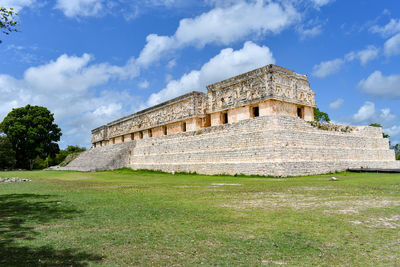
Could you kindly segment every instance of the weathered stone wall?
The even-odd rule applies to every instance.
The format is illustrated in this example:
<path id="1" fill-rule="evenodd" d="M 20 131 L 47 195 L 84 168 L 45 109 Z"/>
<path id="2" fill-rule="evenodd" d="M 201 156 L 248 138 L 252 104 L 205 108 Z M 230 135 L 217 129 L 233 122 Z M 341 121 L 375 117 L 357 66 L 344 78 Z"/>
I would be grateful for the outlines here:
<path id="1" fill-rule="evenodd" d="M 373 127 L 351 127 L 336 125 L 326 130 L 315 127 L 300 119 L 289 116 L 267 116 L 247 120 L 232 124 L 216 126 L 193 132 L 145 140 L 139 140 L 133 150 L 130 165 L 133 169 L 149 169 L 167 171 L 177 171 L 194 172 L 208 174 L 252 174 L 282 176 L 286 176 L 316 174 L 363 167 L 400 168 L 400 163 L 394 160 L 394 151 L 389 149 L 388 140 L 382 138 L 381 129 Z"/>
<path id="2" fill-rule="evenodd" d="M 204 117 L 204 113 L 206 109 L 206 95 L 203 93 L 197 92 L 194 92 L 178 97 L 158 105 L 109 123 L 107 125 L 97 128 L 92 131 L 92 144 L 97 143 L 105 140 L 105 141 L 133 133 L 139 138 L 139 134 L 138 132 L 143 131 L 143 136 L 148 138 L 149 134 L 148 129 L 154 128 L 168 123 L 172 123 L 195 117 Z M 170 132 L 172 133 L 176 132 L 177 125 L 170 125 Z M 113 144 L 119 142 L 120 140 L 114 142 L 110 142 Z"/>
<path id="3" fill-rule="evenodd" d="M 280 115 L 271 115 L 242 121 L 235 123 L 209 127 L 200 130 L 126 142 L 110 146 L 93 148 L 83 153 L 64 169 L 74 169 L 88 171 L 120 168 L 129 166 L 134 169 L 149 169 L 153 170 L 194 172 L 206 174 L 251 174 L 281 176 L 287 176 L 317 174 L 345 170 L 349 168 L 400 168 L 400 163 L 394 160 L 394 151 L 389 149 L 388 139 L 382 138 L 382 129 L 374 127 L 360 127 L 330 124 L 312 125 L 296 117 Z"/>

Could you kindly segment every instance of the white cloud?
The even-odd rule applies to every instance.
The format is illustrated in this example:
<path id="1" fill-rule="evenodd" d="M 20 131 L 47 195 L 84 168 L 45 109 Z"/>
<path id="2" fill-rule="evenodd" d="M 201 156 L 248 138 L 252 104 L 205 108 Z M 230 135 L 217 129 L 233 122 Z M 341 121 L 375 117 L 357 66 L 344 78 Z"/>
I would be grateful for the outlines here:
<path id="1" fill-rule="evenodd" d="M 146 80 L 143 81 L 138 84 L 139 87 L 144 89 L 148 88 L 150 84 L 148 84 L 150 83 Z"/>
<path id="2" fill-rule="evenodd" d="M 345 56 L 346 60 L 351 61 L 356 59 L 360 60 L 361 65 L 365 65 L 370 61 L 377 58 L 379 54 L 379 48 L 376 47 L 372 45 L 371 45 L 366 48 L 366 49 L 355 52 L 351 52 L 349 53 Z"/>
<path id="3" fill-rule="evenodd" d="M 176 61 L 177 60 L 173 59 L 169 61 L 167 65 L 168 68 L 171 69 L 175 67 L 176 65 Z"/>
<path id="4" fill-rule="evenodd" d="M 379 71 L 375 71 L 367 79 L 359 81 L 359 85 L 363 91 L 369 94 L 380 96 L 385 96 L 393 98 L 400 98 L 400 75 L 393 75 L 385 76 Z"/>
<path id="5" fill-rule="evenodd" d="M 345 62 L 343 59 L 338 59 L 340 58 L 332 60 L 322 62 L 319 64 L 314 66 L 313 69 L 313 75 L 320 78 L 323 78 L 332 74 L 339 72 L 340 69 Z"/>
<path id="6" fill-rule="evenodd" d="M 4 117 L 12 108 L 23 106 L 27 104 L 44 106 L 54 113 L 57 122 L 64 132 L 62 139 L 65 144 L 73 144 L 86 145 L 90 143 L 90 130 L 120 116 L 129 111 L 133 103 L 138 101 L 127 92 L 116 92 L 111 89 L 103 90 L 97 94 L 94 88 L 104 85 L 115 79 L 130 79 L 136 76 L 138 72 L 134 65 L 133 59 L 128 61 L 126 65 L 122 66 L 111 65 L 107 63 L 93 64 L 93 57 L 84 53 L 81 57 L 64 55 L 46 64 L 27 69 L 21 79 L 17 79 L 9 75 L 0 74 L 0 93 L 2 105 L 0 105 L 0 118 Z M 78 132 L 74 135 L 68 135 L 67 132 Z"/>
<path id="7" fill-rule="evenodd" d="M 241 2 L 244 0 L 204 0 L 205 3 L 212 6 L 223 7 L 224 7 L 230 6 Z"/>
<path id="8" fill-rule="evenodd" d="M 375 104 L 371 102 L 365 102 L 364 104 L 358 111 L 353 117 L 356 122 L 360 122 L 368 120 L 375 115 Z"/>
<path id="9" fill-rule="evenodd" d="M 8 8 L 13 8 L 14 10 L 14 11 L 18 12 L 22 9 L 26 7 L 32 7 L 36 2 L 36 0 L 0 0 L 0 6 Z"/>
<path id="10" fill-rule="evenodd" d="M 338 109 L 344 104 L 344 100 L 342 98 L 338 98 L 338 99 L 331 103 L 330 103 L 329 107 L 332 109 Z"/>
<path id="11" fill-rule="evenodd" d="M 193 91 L 204 91 L 206 85 L 240 74 L 265 65 L 275 63 L 272 53 L 269 48 L 265 46 L 260 46 L 250 41 L 245 43 L 242 49 L 236 51 L 231 48 L 227 48 L 220 51 L 221 52 L 203 65 L 200 70 L 195 70 L 183 75 L 180 79 L 169 81 L 166 87 L 157 93 L 152 94 L 149 98 L 147 102 L 148 105 L 154 105 L 176 96 Z"/>
<path id="12" fill-rule="evenodd" d="M 310 0 L 317 8 L 321 7 L 330 3 L 334 2 L 336 0 Z"/>
<path id="13" fill-rule="evenodd" d="M 309 37 L 314 37 L 322 33 L 322 25 L 316 25 L 316 26 L 306 29 L 302 26 L 298 27 L 297 31 L 298 31 L 301 37 L 301 39 L 305 39 Z"/>
<path id="14" fill-rule="evenodd" d="M 367 101 L 364 104 L 358 111 L 357 113 L 353 115 L 353 120 L 357 123 L 364 123 L 368 124 L 373 123 L 378 123 L 382 125 L 383 126 L 390 124 L 394 120 L 396 119 L 396 115 L 392 114 L 389 108 L 378 110 L 375 108 L 375 104 L 372 102 Z"/>
<path id="15" fill-rule="evenodd" d="M 390 137 L 394 137 L 400 135 L 400 126 L 396 125 L 389 127 L 383 129 L 384 132 L 390 135 Z"/>
<path id="16" fill-rule="evenodd" d="M 372 45 L 368 45 L 364 50 L 357 51 L 353 51 L 347 54 L 343 58 L 339 58 L 332 60 L 320 62 L 322 63 L 313 66 L 313 75 L 320 78 L 323 78 L 336 73 L 339 72 L 344 63 L 349 62 L 355 60 L 359 60 L 361 65 L 365 65 L 370 61 L 377 58 L 379 55 L 379 48 Z"/>
<path id="17" fill-rule="evenodd" d="M 300 19 L 300 15 L 292 5 L 275 3 L 270 1 L 265 1 L 260 0 L 253 2 L 249 2 L 243 1 L 231 6 L 225 7 L 217 7 L 194 18 L 190 18 L 182 19 L 174 35 L 170 36 L 161 36 L 154 34 L 147 35 L 147 43 L 143 49 L 138 59 L 138 63 L 142 65 L 147 66 L 161 58 L 165 54 L 186 46 L 193 46 L 202 47 L 208 44 L 213 43 L 225 45 L 238 41 L 251 34 L 277 34 L 295 22 Z"/>
<path id="18" fill-rule="evenodd" d="M 57 0 L 57 2 L 55 6 L 55 8 L 61 10 L 64 14 L 66 16 L 71 18 L 76 17 L 97 16 L 103 9 L 104 0 Z"/>
<path id="19" fill-rule="evenodd" d="M 391 19 L 389 23 L 383 26 L 373 25 L 369 30 L 373 33 L 378 33 L 382 35 L 383 37 L 387 37 L 395 34 L 400 32 L 400 19 Z"/>
<path id="20" fill-rule="evenodd" d="M 385 42 L 384 47 L 384 52 L 386 56 L 390 56 L 399 55 L 400 53 L 400 33 L 398 33 L 398 34 L 392 37 Z"/>

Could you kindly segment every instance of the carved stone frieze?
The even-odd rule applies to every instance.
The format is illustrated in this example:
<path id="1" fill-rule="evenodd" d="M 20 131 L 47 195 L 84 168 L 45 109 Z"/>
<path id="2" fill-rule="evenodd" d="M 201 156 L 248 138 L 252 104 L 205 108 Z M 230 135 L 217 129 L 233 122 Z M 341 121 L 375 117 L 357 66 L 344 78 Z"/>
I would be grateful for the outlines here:
<path id="1" fill-rule="evenodd" d="M 281 102 L 293 103 L 297 105 L 312 107 L 315 106 L 314 93 L 310 88 L 307 76 L 298 74 L 290 70 L 274 65 L 267 65 L 267 66 L 242 74 L 211 85 L 207 86 L 207 94 L 198 92 L 194 92 L 175 98 L 163 103 L 120 119 L 98 128 L 92 131 L 92 141 L 93 143 L 127 134 L 144 130 L 194 117 L 201 118 L 208 114 L 224 110 L 236 108 L 271 99 L 279 100 Z M 290 106 L 275 106 L 275 113 L 291 114 L 296 112 L 292 110 L 287 110 Z"/>
<path id="2" fill-rule="evenodd" d="M 306 76 L 300 75 L 293 72 L 276 66 L 270 65 L 242 75 L 237 76 L 213 85 L 208 86 L 208 97 L 210 112 L 215 112 L 221 110 L 233 108 L 246 104 L 269 99 L 276 99 L 288 102 L 298 103 L 302 105 L 311 106 L 315 106 L 314 94 L 311 90 Z"/>

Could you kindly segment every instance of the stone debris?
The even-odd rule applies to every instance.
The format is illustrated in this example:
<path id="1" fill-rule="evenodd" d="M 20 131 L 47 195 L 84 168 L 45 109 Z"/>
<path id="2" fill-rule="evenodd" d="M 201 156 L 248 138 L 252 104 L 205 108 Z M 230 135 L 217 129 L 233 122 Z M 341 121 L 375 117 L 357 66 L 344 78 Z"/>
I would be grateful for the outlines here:
<path id="1" fill-rule="evenodd" d="M 335 177 L 331 177 L 331 179 L 329 180 L 333 181 L 337 181 L 339 180 Z"/>
<path id="2" fill-rule="evenodd" d="M 29 179 L 16 177 L 4 178 L 0 177 L 0 183 L 9 183 L 26 182 L 30 182 L 31 180 Z"/>

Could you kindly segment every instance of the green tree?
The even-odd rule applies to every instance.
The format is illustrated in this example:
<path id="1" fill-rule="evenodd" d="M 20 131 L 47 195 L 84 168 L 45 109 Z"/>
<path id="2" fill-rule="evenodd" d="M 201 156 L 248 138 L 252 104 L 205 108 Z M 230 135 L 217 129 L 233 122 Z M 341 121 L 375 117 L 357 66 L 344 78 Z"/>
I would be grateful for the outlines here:
<path id="1" fill-rule="evenodd" d="M 319 108 L 315 107 L 314 108 L 314 120 L 318 122 L 325 122 L 329 123 L 331 121 L 327 113 L 320 111 Z"/>
<path id="2" fill-rule="evenodd" d="M 12 169 L 15 167 L 16 161 L 16 157 L 15 152 L 9 139 L 4 135 L 0 135 L 0 170 L 8 169 Z"/>
<path id="3" fill-rule="evenodd" d="M 378 123 L 373 123 L 369 124 L 369 126 L 382 128 L 382 125 Z M 382 135 L 383 133 L 383 138 L 388 138 L 391 136 L 383 132 Z"/>
<path id="4" fill-rule="evenodd" d="M 8 8 L 0 7 L 0 28 L 3 33 L 7 35 L 12 32 L 16 32 L 18 31 L 16 27 L 18 26 L 18 21 L 17 23 L 16 17 L 18 14 L 14 12 L 12 8 L 6 9 Z M 2 42 L 0 39 L 0 43 Z"/>
<path id="5" fill-rule="evenodd" d="M 11 142 L 14 150 L 16 153 L 16 166 L 20 168 L 32 169 L 34 161 L 37 157 L 44 159 L 49 156 L 54 157 L 59 151 L 59 146 L 56 142 L 60 140 L 61 135 L 61 130 L 54 122 L 54 115 L 45 107 L 26 105 L 28 106 L 13 109 L 4 119 L 0 124 L 0 130 L 5 133 Z"/>
<path id="6" fill-rule="evenodd" d="M 397 144 L 393 146 L 394 151 L 395 149 L 396 156 L 396 160 L 400 160 L 400 144 Z"/>

